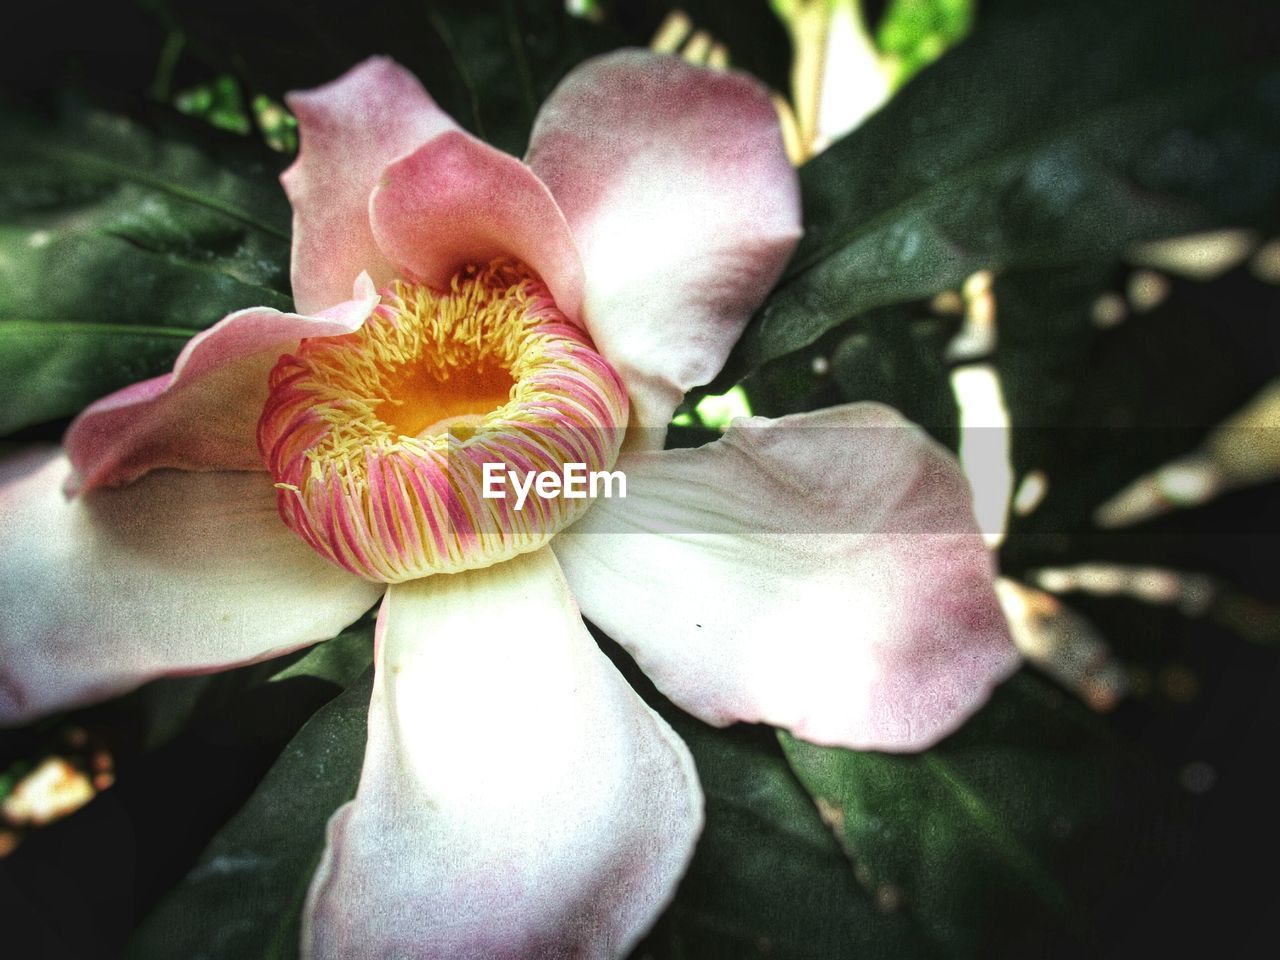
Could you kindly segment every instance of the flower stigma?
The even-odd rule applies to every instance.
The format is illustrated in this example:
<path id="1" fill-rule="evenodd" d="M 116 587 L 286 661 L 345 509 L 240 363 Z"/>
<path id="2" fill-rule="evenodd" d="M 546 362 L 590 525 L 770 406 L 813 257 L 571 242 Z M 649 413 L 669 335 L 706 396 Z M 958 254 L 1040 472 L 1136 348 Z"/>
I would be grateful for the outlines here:
<path id="1" fill-rule="evenodd" d="M 586 509 L 590 501 L 569 497 L 532 498 L 517 511 L 511 501 L 483 496 L 485 464 L 497 464 L 516 475 L 564 470 L 565 464 L 582 464 L 588 470 L 608 470 L 616 460 L 628 416 L 627 392 L 615 370 L 597 353 L 587 333 L 560 312 L 545 285 L 525 265 L 506 259 L 460 269 L 446 290 L 398 280 L 382 292 L 380 304 L 361 329 L 345 336 L 304 339 L 295 353 L 280 357 L 269 378 L 269 395 L 258 425 L 258 447 L 277 484 L 279 513 L 286 524 L 324 557 L 369 580 L 393 582 L 484 567 L 539 548 Z"/>

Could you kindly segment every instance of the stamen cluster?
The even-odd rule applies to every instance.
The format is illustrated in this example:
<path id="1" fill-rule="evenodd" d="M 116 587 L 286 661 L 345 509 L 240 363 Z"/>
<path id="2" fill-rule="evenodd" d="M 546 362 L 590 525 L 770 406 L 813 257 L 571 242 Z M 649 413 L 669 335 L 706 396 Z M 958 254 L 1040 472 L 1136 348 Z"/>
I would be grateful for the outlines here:
<path id="1" fill-rule="evenodd" d="M 284 522 L 323 555 L 367 579 L 390 582 L 487 566 L 541 546 L 589 504 L 582 499 L 538 499 L 517 512 L 511 501 L 482 497 L 484 463 L 499 463 L 516 472 L 561 471 L 566 463 L 583 463 L 591 470 L 608 470 L 616 459 L 628 415 L 626 392 L 617 374 L 595 350 L 587 334 L 559 311 L 544 284 L 521 264 L 503 260 L 458 272 L 447 291 L 398 281 L 383 293 L 382 302 L 361 330 L 342 337 L 310 339 L 279 360 L 270 377 L 270 395 L 259 423 L 258 446 L 279 490 L 279 509 Z"/>

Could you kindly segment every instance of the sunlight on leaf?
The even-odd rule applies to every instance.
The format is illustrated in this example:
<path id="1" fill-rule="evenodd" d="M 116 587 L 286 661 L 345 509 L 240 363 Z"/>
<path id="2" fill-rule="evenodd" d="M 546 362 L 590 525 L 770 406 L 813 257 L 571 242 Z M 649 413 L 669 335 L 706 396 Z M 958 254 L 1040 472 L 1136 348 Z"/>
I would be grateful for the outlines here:
<path id="1" fill-rule="evenodd" d="M 695 413 L 703 425 L 713 429 L 726 430 L 734 418 L 752 416 L 751 406 L 744 390 L 740 385 L 723 394 L 703 397 L 695 406 Z"/>
<path id="2" fill-rule="evenodd" d="M 892 72 L 895 89 L 901 86 L 966 36 L 973 23 L 975 0 L 891 0 L 876 30 L 875 41 L 884 54 Z"/>
<path id="3" fill-rule="evenodd" d="M 177 94 L 174 99 L 174 105 L 181 113 L 202 118 L 216 127 L 236 133 L 246 134 L 253 128 L 244 104 L 239 85 L 233 76 L 223 74 L 209 82 Z"/>

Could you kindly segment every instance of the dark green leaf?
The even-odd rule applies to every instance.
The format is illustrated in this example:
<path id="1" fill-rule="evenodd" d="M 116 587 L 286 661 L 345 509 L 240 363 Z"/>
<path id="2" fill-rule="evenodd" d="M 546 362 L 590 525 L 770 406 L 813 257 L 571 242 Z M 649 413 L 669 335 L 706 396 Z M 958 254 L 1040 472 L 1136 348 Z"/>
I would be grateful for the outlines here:
<path id="1" fill-rule="evenodd" d="M 333 638 L 304 651 L 226 671 L 191 676 L 167 678 L 151 682 L 125 698 L 102 709 L 120 718 L 113 721 L 134 731 L 131 739 L 144 749 L 155 749 L 195 723 L 207 733 L 216 725 L 218 739 L 225 740 L 237 729 L 248 739 L 256 741 L 278 736 L 282 743 L 320 705 L 354 683 L 372 662 L 372 625 L 362 620 Z"/>
<path id="2" fill-rule="evenodd" d="M 167 371 L 190 335 L 190 331 L 167 328 L 74 322 L 0 322 L 0 434 L 7 434 L 27 426 L 71 415 L 111 390 Z"/>
<path id="3" fill-rule="evenodd" d="M 133 959 L 182 957 L 198 960 L 296 957 L 300 912 L 311 878 L 324 847 L 325 825 L 334 811 L 354 796 L 362 763 L 372 671 L 359 682 L 319 711 L 289 744 L 247 804 L 215 838 L 195 868 L 143 923 L 126 954 Z"/>
<path id="4" fill-rule="evenodd" d="M 650 955 L 677 960 L 764 960 L 840 960 L 871 957 L 928 957 L 928 946 L 907 916 L 879 911 L 873 899 L 857 885 L 854 874 L 787 765 L 770 733 L 762 728 L 711 729 L 687 717 L 672 714 L 671 721 L 693 753 L 707 801 L 706 826 L 692 864 L 671 907 L 644 946 Z"/>
<path id="5" fill-rule="evenodd" d="M 830 331 L 813 344 L 763 366 L 743 382 L 754 413 L 772 417 L 849 402 L 876 401 L 895 407 L 911 420 L 922 425 L 941 442 L 955 450 L 959 439 L 958 412 L 945 363 L 945 349 L 956 325 L 942 318 L 928 316 L 923 306 L 905 305 L 875 310 L 853 322 Z"/>
<path id="6" fill-rule="evenodd" d="M 324 680 L 345 689 L 357 680 L 372 665 L 373 649 L 373 627 L 371 622 L 362 621 L 331 640 L 318 644 L 271 674 L 271 682 L 280 683 L 299 678 Z"/>
<path id="7" fill-rule="evenodd" d="M 477 134 L 511 154 L 523 154 L 537 110 L 561 78 L 580 61 L 619 45 L 621 37 L 566 13 L 565 5 L 527 0 L 506 0 L 494 12 L 474 3 L 436 3 L 430 17 L 431 27 L 447 48 L 456 79 L 462 82 L 470 110 L 453 114 L 467 124 L 468 113 Z"/>
<path id="8" fill-rule="evenodd" d="M 806 234 L 779 287 L 755 317 L 713 390 L 727 386 L 759 365 L 812 342 L 825 331 L 873 307 L 926 297 L 958 284 L 974 269 L 1058 265 L 1118 253 L 1137 240 L 1238 223 L 1275 224 L 1280 200 L 1280 78 L 1274 34 L 1208 14 L 1200 0 L 1160 0 L 1100 9 L 1090 3 L 983 3 L 972 35 L 904 88 L 877 116 L 801 169 Z M 1262 23 L 1276 14 L 1255 3 Z"/>
<path id="9" fill-rule="evenodd" d="M 122 116 L 71 103 L 54 124 L 6 109 L 0 116 L 6 132 L 0 158 L 0 433 L 71 414 L 99 395 L 167 369 L 187 338 L 233 310 L 256 305 L 288 309 L 289 210 L 272 170 L 250 164 L 232 166 L 174 127 L 161 132 Z"/>
<path id="10" fill-rule="evenodd" d="M 282 0 L 231 0 L 214 8 L 199 0 L 156 0 L 155 6 L 189 36 L 192 51 L 212 68 L 239 76 L 249 94 L 263 93 L 278 98 L 288 91 L 322 85 L 370 55 L 390 55 L 421 79 L 432 97 L 464 127 L 512 154 L 523 154 L 536 109 L 563 75 L 581 60 L 619 45 L 622 37 L 568 13 L 563 3 L 540 0 L 443 0 L 365 5 L 354 16 L 349 3 L 332 1 L 302 5 Z M 251 22 L 255 29 L 246 33 L 240 25 Z"/>
<path id="11" fill-rule="evenodd" d="M 1136 862 L 1152 872 L 1171 852 L 1162 848 L 1168 827 L 1182 814 L 1173 771 L 1164 772 L 1113 737 L 1103 722 L 1035 676 L 1023 673 L 999 688 L 989 705 L 958 732 L 922 755 L 890 755 L 817 747 L 780 733 L 787 758 L 838 836 L 865 887 L 910 915 L 941 949 L 951 956 L 1009 955 L 1009 945 L 1022 942 L 1030 955 L 1041 955 L 1047 945 L 1087 947 L 1090 913 L 1112 907 L 1145 878 L 1125 875 Z M 1110 864 L 1106 877 L 1096 874 L 1100 863 Z"/>
<path id="12" fill-rule="evenodd" d="M 605 652 L 648 703 L 666 719 L 691 750 L 706 799 L 706 822 L 693 859 L 670 907 L 632 956 L 634 960 L 860 960 L 880 949 L 885 957 L 930 957 L 930 948 L 910 919 L 899 913 L 883 912 L 859 886 L 848 863 L 787 764 L 770 729 L 740 725 L 726 730 L 711 728 L 674 707 L 614 642 L 596 633 Z"/>

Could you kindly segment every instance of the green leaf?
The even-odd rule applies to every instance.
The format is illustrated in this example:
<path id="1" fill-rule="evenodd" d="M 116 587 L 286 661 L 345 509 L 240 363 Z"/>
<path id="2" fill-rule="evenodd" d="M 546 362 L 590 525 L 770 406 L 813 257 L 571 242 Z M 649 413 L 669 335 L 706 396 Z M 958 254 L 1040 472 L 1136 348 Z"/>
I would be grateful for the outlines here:
<path id="1" fill-rule="evenodd" d="M 166 371 L 189 336 L 237 309 L 258 305 L 288 309 L 289 209 L 271 167 L 241 158 L 212 130 L 201 140 L 175 123 L 156 127 L 77 103 L 67 103 L 53 123 L 5 108 L 0 113 L 5 132 L 0 162 L 0 433 L 75 413 L 93 399 L 129 383 Z"/>
<path id="2" fill-rule="evenodd" d="M 428 17 L 432 30 L 447 49 L 453 76 L 440 78 L 454 90 L 464 90 L 468 109 L 451 113 L 487 141 L 511 154 L 523 155 L 537 110 L 557 83 L 575 64 L 619 45 L 623 38 L 568 13 L 564 5 L 527 0 L 506 0 L 500 4 L 434 3 Z M 433 94 L 432 74 L 417 71 Z"/>
<path id="3" fill-rule="evenodd" d="M 889 404 L 926 429 L 941 442 L 954 450 L 959 440 L 958 410 L 945 363 L 945 347 L 954 332 L 955 324 L 945 319 L 929 316 L 923 306 L 903 305 L 875 310 L 849 324 L 833 329 L 810 345 L 761 368 L 743 382 L 754 412 L 772 417 L 849 402 L 872 401 Z"/>
<path id="4" fill-rule="evenodd" d="M 245 958 L 296 958 L 300 910 L 325 843 L 325 826 L 333 812 L 354 796 L 362 764 L 372 673 L 369 669 L 362 680 L 317 712 L 292 740 L 243 809 L 216 836 L 196 866 L 147 918 L 132 940 L 126 955 L 134 960 L 180 957 L 205 960 Z"/>
<path id="5" fill-rule="evenodd" d="M 719 392 L 751 370 L 814 341 L 825 331 L 874 307 L 927 297 L 958 284 L 975 269 L 1050 266 L 1114 255 L 1136 241 L 1225 225 L 1275 223 L 1280 203 L 1280 170 L 1272 161 L 1280 147 L 1280 70 L 1274 45 L 1243 16 L 1238 23 L 1207 14 L 1199 0 L 1159 0 L 1110 8 L 1104 17 L 1092 3 L 985 3 L 971 36 L 905 87 L 878 115 L 800 170 L 806 233 L 781 283 L 755 317 L 711 392 Z"/>
<path id="6" fill-rule="evenodd" d="M 190 676 L 170 677 L 151 682 L 126 697 L 100 708 L 122 719 L 114 721 L 135 731 L 133 739 L 143 749 L 156 749 L 193 725 L 217 726 L 220 740 L 241 732 L 241 739 L 260 741 L 277 735 L 280 743 L 292 735 L 313 711 L 356 681 L 372 663 L 372 624 L 363 619 L 333 638 L 300 652 L 230 670 Z"/>
<path id="7" fill-rule="evenodd" d="M 193 53 L 215 70 L 231 72 L 241 79 L 247 93 L 281 97 L 284 93 L 329 82 L 350 67 L 373 54 L 390 55 L 421 79 L 434 100 L 463 126 L 494 145 L 513 154 L 523 154 L 537 108 L 569 69 L 585 58 L 620 45 L 624 38 L 598 25 L 568 14 L 565 4 L 543 0 L 436 0 L 432 2 L 394 2 L 366 5 L 353 17 L 349 3 L 336 0 L 302 5 L 284 0 L 228 0 L 215 8 L 199 0 L 153 0 L 165 19 L 185 30 Z"/>
<path id="8" fill-rule="evenodd" d="M 891 755 L 818 747 L 779 733 L 787 758 L 844 847 L 863 886 L 900 906 L 948 956 L 987 957 L 1009 944 L 1022 943 L 1027 955 L 1039 955 L 1050 946 L 1088 947 L 1087 917 L 1151 876 L 1125 874 L 1139 863 L 1151 874 L 1170 853 L 1165 844 L 1169 828 L 1184 812 L 1172 775 L 1126 747 L 1109 732 L 1104 722 L 1036 677 L 1024 672 L 999 688 L 987 708 L 938 746 L 919 755 Z M 1115 855 L 1120 848 L 1134 853 L 1125 861 Z M 1098 875 L 1098 865 L 1106 863 L 1107 875 Z"/>
<path id="9" fill-rule="evenodd" d="M 0 434 L 8 434 L 27 426 L 70 415 L 114 389 L 167 371 L 190 335 L 190 331 L 166 328 L 71 322 L 50 322 L 0 321 Z"/>
<path id="10" fill-rule="evenodd" d="M 876 44 L 884 54 L 892 57 L 896 84 L 901 84 L 937 58 L 947 48 L 962 39 L 970 27 L 973 17 L 974 0 L 892 0 L 874 29 Z"/>
<path id="11" fill-rule="evenodd" d="M 671 725 L 692 752 L 705 798 L 705 826 L 689 868 L 668 909 L 632 955 L 633 960 L 859 960 L 880 949 L 886 957 L 929 957 L 928 945 L 908 916 L 882 911 L 858 885 L 852 869 L 788 765 L 770 728 L 742 725 L 715 729 L 682 712 L 664 698 L 636 665 L 613 641 L 593 630 L 604 651 L 641 696 Z"/>
<path id="12" fill-rule="evenodd" d="M 928 946 L 908 917 L 879 910 L 871 897 L 857 885 L 853 872 L 786 763 L 770 733 L 764 728 L 713 729 L 673 711 L 668 718 L 693 753 L 706 799 L 706 825 L 692 863 L 674 901 L 638 954 L 692 960 L 775 958 L 782 960 L 840 960 L 844 958 L 929 956 Z"/>
<path id="13" fill-rule="evenodd" d="M 174 99 L 174 106 L 184 114 L 200 117 L 216 127 L 243 134 L 250 133 L 254 127 L 235 78 L 228 75 L 221 75 L 210 82 L 180 93 Z"/>
<path id="14" fill-rule="evenodd" d="M 285 665 L 271 676 L 271 683 L 280 683 L 299 678 L 309 678 L 323 680 L 345 688 L 355 682 L 372 664 L 373 652 L 373 624 L 363 621 L 330 640 L 312 647 L 295 660 Z"/>

